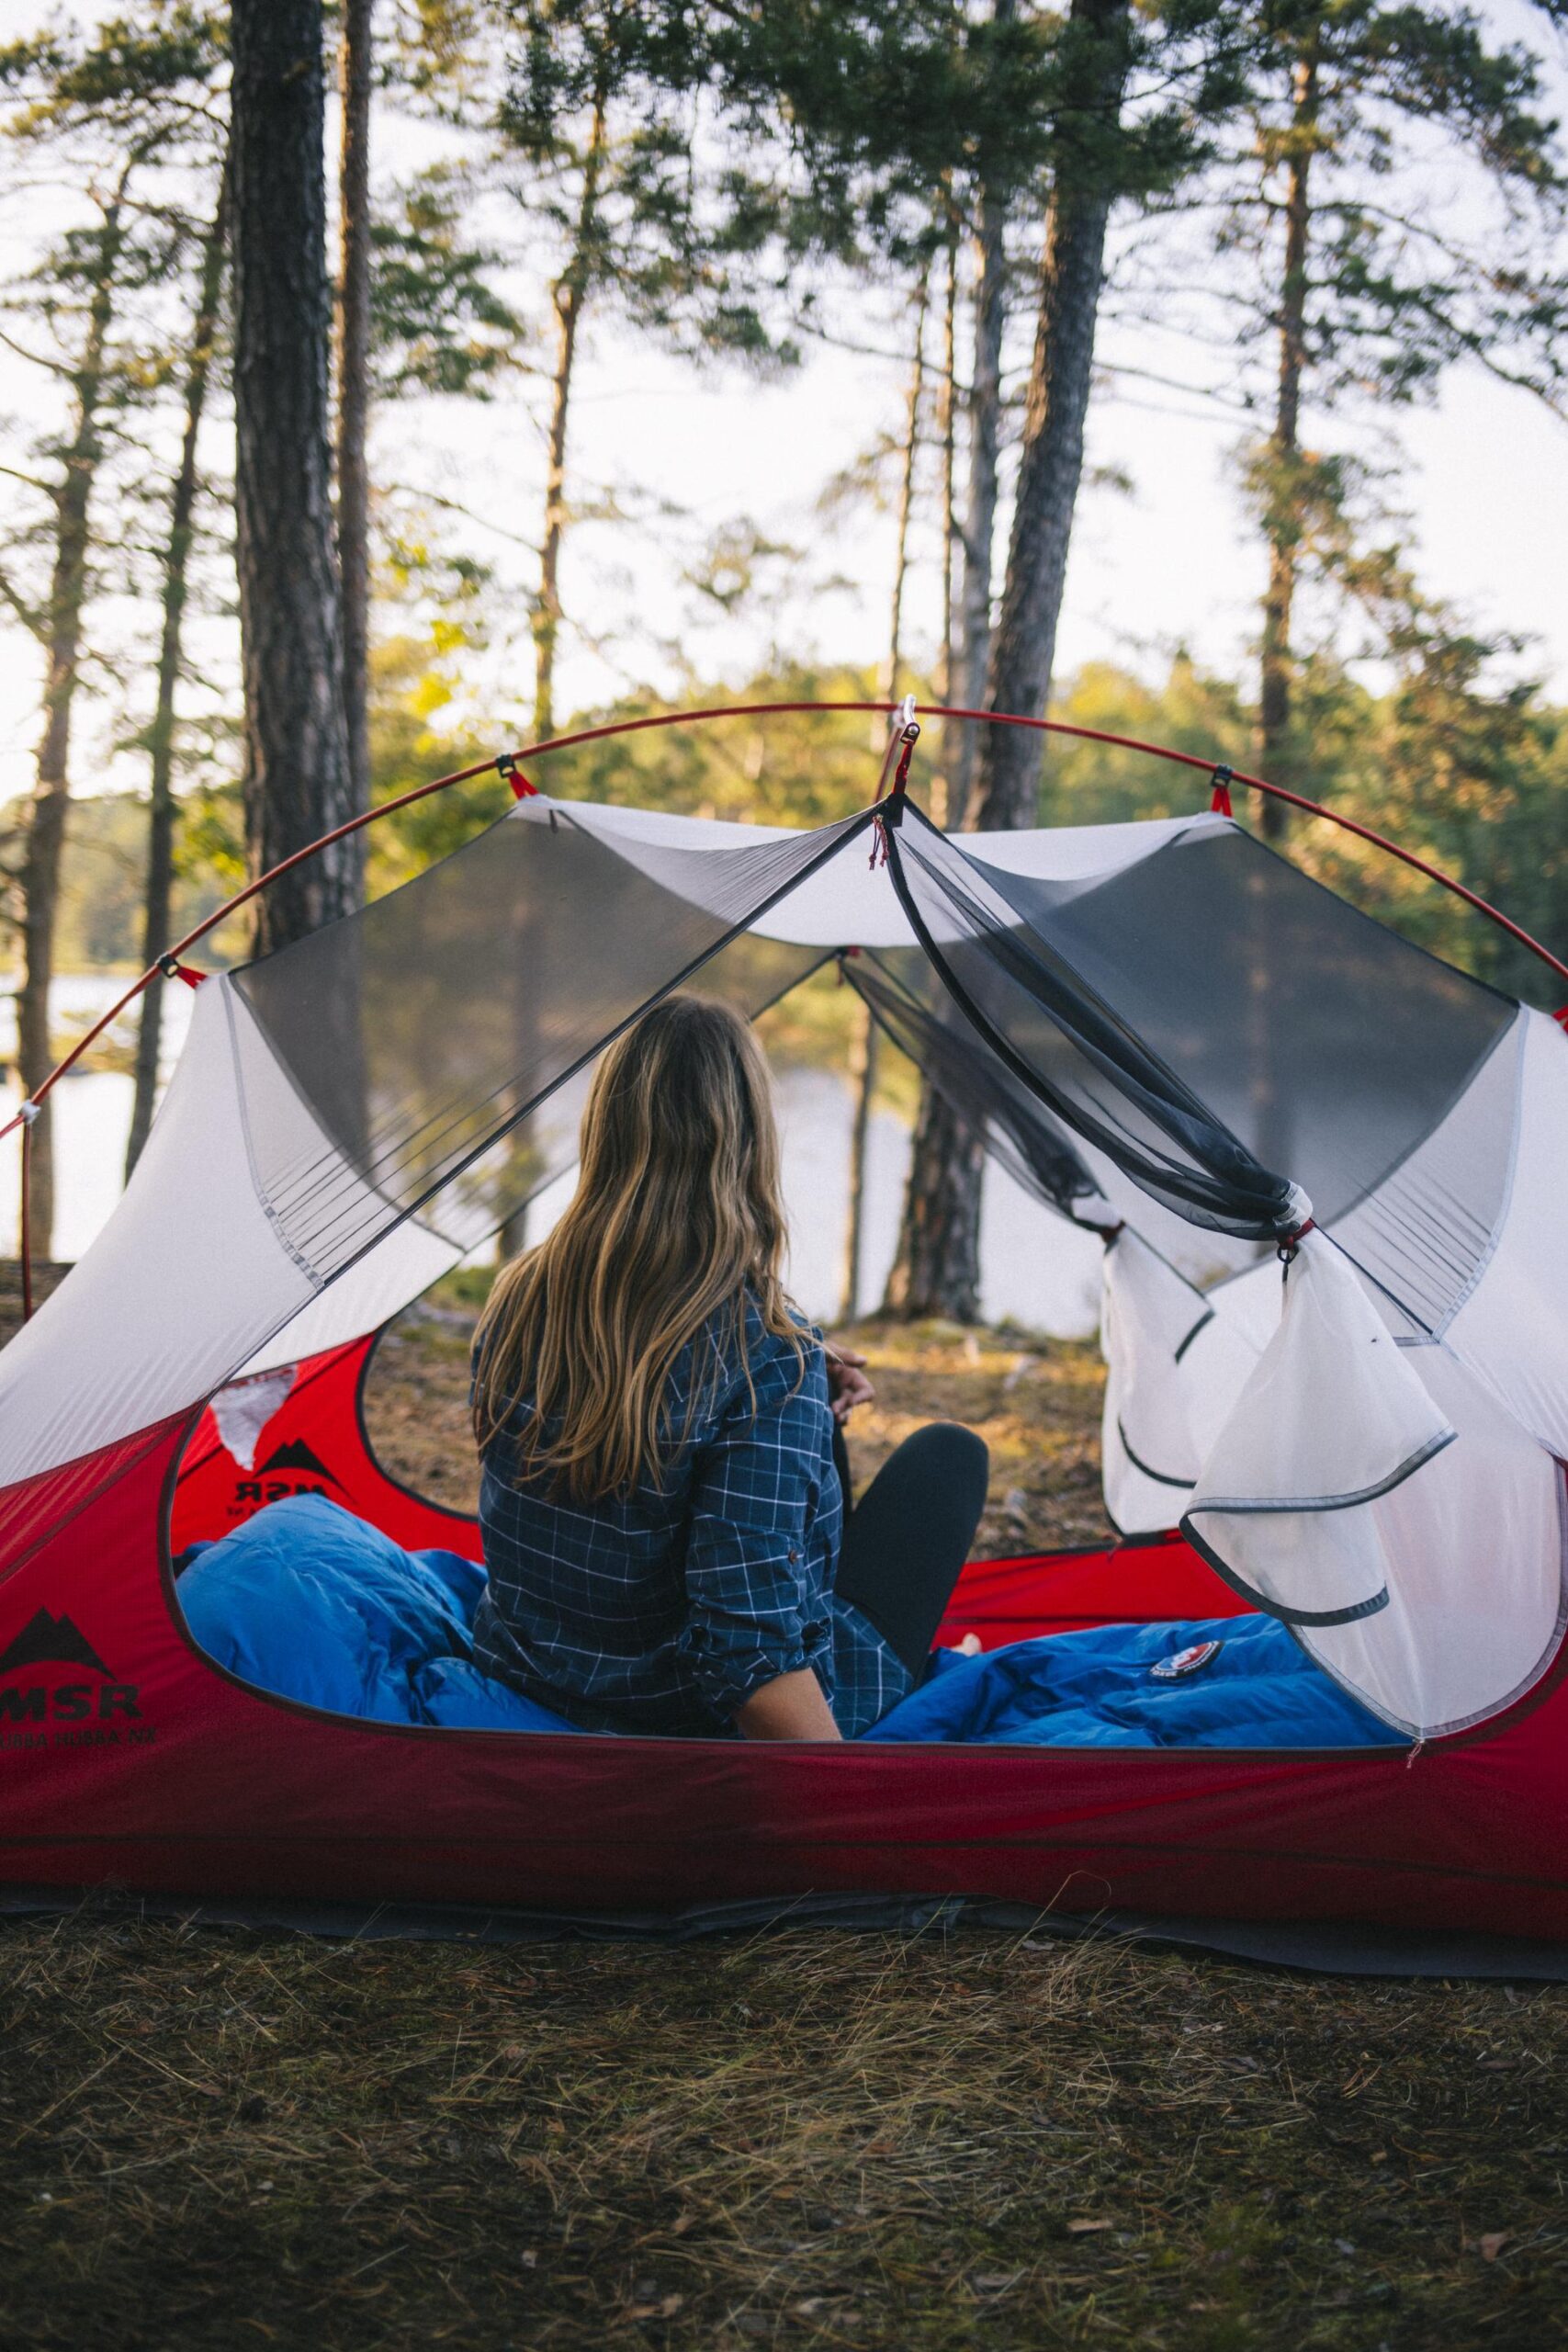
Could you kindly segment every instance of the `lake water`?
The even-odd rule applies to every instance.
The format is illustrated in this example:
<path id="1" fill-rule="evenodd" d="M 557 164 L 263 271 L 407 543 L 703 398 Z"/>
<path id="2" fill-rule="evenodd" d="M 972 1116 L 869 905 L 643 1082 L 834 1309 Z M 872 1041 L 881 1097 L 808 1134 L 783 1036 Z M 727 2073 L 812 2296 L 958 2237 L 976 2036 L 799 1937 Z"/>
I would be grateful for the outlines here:
<path id="1" fill-rule="evenodd" d="M 847 1083 L 829 1069 L 787 1069 L 778 1073 L 777 1092 L 791 1231 L 790 1284 L 806 1311 L 819 1319 L 837 1318 L 840 1307 L 848 1206 L 852 1097 Z M 982 1307 L 987 1321 L 1010 1317 L 1029 1329 L 1067 1338 L 1092 1334 L 1098 1320 L 1101 1245 L 1042 1208 L 998 1169 L 987 1171 L 981 1243 Z M 54 1255 L 71 1261 L 82 1255 L 118 1199 L 132 1098 L 130 1077 L 98 1071 L 64 1080 L 54 1091 L 58 1200 Z M 870 1130 L 860 1310 L 873 1312 L 880 1300 L 895 1250 L 909 1156 L 910 1133 L 899 1119 L 879 1112 Z M 75 1034 L 118 995 L 122 981 L 89 974 L 58 981 L 52 1012 L 59 1035 Z M 11 1250 L 18 1206 L 18 1149 L 15 1136 L 0 1148 L 0 1250 Z M 164 992 L 165 1065 L 171 1067 L 189 1023 L 191 992 L 175 986 Z M 0 1116 L 9 1116 L 19 1098 L 9 1070 L 15 1032 L 10 1002 L 1 999 L 0 1056 L 7 1059 L 7 1083 L 0 1091 Z M 570 1175 L 544 1193 L 530 1222 L 530 1232 L 543 1231 L 570 1195 Z"/>

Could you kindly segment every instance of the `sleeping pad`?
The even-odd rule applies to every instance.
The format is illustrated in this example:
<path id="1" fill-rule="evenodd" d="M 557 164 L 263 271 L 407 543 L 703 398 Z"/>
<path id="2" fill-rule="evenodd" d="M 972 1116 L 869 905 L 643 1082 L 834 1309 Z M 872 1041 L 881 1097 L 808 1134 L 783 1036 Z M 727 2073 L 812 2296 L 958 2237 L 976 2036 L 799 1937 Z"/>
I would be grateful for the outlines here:
<path id="1" fill-rule="evenodd" d="M 311 1708 L 396 1724 L 575 1734 L 579 1728 L 484 1673 L 472 1662 L 471 1622 L 486 1577 L 481 1565 L 444 1550 L 412 1553 L 323 1497 L 292 1497 L 270 1505 L 220 1541 L 192 1547 L 176 1587 L 187 1627 L 203 1652 L 244 1682 Z M 1211 1621 L 1111 1625 L 1018 1642 L 977 1658 L 939 1650 L 927 1680 L 863 1736 L 871 1740 L 1134 1747 L 1342 1747 L 1399 1742 L 1400 1736 L 1359 1706 L 1312 1664 L 1280 1623 L 1260 1614 Z"/>

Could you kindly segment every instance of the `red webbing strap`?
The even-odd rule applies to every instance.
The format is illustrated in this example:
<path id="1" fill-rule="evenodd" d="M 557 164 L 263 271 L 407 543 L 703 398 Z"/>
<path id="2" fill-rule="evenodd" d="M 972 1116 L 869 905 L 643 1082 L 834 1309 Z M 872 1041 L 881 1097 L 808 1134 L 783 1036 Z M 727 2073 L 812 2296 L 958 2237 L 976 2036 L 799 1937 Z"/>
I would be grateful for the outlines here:
<path id="1" fill-rule="evenodd" d="M 185 965 L 171 954 L 158 959 L 158 970 L 167 978 L 178 978 L 193 990 L 198 988 L 208 975 L 195 967 Z"/>
<path id="2" fill-rule="evenodd" d="M 889 789 L 885 779 L 879 785 L 875 805 L 881 803 L 886 788 L 891 804 L 886 820 L 880 817 L 874 821 L 872 848 L 869 863 L 874 871 L 879 863 L 886 865 L 887 858 L 886 822 L 897 823 L 901 811 L 901 804 L 907 786 L 914 747 L 921 732 L 919 723 L 911 717 L 904 726 L 900 736 L 901 752 Z"/>
<path id="3" fill-rule="evenodd" d="M 522 773 L 513 755 L 504 754 L 497 758 L 495 764 L 497 772 L 506 783 L 517 800 L 531 797 L 539 797 L 539 789 Z"/>
<path id="4" fill-rule="evenodd" d="M 1213 773 L 1211 811 L 1229 819 L 1235 817 L 1229 787 L 1234 778 L 1234 771 L 1229 765 L 1216 765 Z"/>
<path id="5" fill-rule="evenodd" d="M 1568 1004 L 1557 1009 L 1552 1018 L 1568 1032 Z"/>

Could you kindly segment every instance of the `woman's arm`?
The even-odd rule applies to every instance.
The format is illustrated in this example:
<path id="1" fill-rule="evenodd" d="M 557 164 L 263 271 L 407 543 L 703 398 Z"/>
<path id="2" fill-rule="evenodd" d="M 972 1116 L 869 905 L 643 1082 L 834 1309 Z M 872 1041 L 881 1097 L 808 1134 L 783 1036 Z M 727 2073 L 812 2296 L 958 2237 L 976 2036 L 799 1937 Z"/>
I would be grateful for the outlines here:
<path id="1" fill-rule="evenodd" d="M 841 1740 L 841 1736 L 814 1670 L 807 1668 L 784 1674 L 753 1691 L 736 1712 L 734 1722 L 746 1739 L 758 1741 Z"/>
<path id="2" fill-rule="evenodd" d="M 740 1386 L 695 1460 L 684 1575 L 689 1616 L 679 1643 L 710 1706 L 750 1739 L 836 1739 L 840 1736 L 822 1683 L 830 1679 L 832 1632 L 829 1601 L 810 1567 L 812 1526 L 827 1466 L 829 1423 L 824 1366 L 818 1351 L 802 1371 L 793 1351 L 779 1346 L 753 1351 L 751 1383 Z"/>

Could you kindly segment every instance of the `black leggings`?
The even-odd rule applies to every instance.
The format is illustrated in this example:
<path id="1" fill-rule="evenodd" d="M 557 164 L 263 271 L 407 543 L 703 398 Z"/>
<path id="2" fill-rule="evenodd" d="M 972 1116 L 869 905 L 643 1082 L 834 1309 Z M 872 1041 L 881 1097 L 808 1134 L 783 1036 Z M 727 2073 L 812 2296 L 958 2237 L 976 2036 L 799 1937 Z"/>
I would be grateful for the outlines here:
<path id="1" fill-rule="evenodd" d="M 987 1496 L 989 1454 L 983 1440 L 963 1425 L 940 1421 L 921 1428 L 902 1442 L 883 1465 L 860 1502 L 852 1505 L 847 1453 L 836 1426 L 833 1450 L 844 1494 L 846 1519 L 836 1583 L 837 1594 L 863 1611 L 906 1667 L 919 1679 L 981 1518 Z"/>

